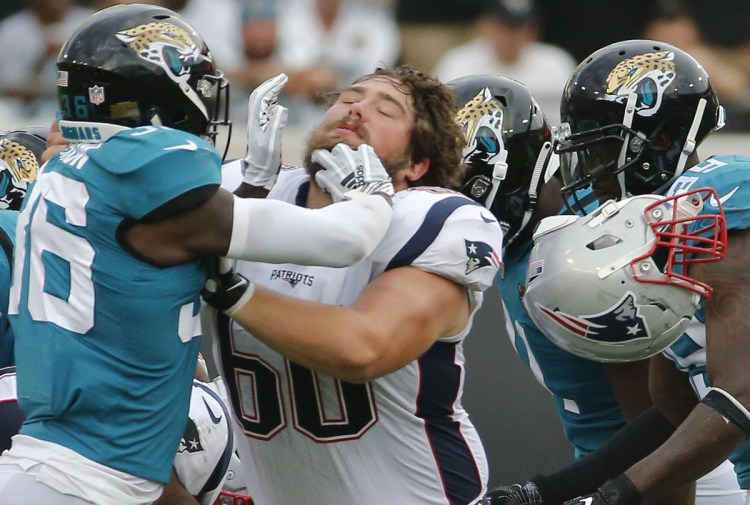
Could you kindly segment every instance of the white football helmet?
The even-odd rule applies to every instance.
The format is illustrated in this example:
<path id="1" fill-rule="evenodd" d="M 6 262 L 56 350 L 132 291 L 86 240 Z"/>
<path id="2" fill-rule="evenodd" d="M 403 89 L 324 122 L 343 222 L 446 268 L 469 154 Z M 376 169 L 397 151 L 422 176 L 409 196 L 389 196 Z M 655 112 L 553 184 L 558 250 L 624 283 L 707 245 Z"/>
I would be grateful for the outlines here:
<path id="1" fill-rule="evenodd" d="M 684 331 L 702 299 L 711 296 L 711 287 L 688 276 L 688 266 L 694 263 L 717 261 L 726 255 L 726 222 L 721 206 L 706 208 L 706 213 L 701 214 L 705 201 L 713 195 L 717 203 L 715 191 L 707 187 L 669 197 L 642 195 L 619 201 L 609 201 L 587 216 L 555 216 L 542 220 L 535 231 L 523 302 L 531 318 L 547 337 L 559 346 L 575 355 L 601 362 L 621 362 L 638 360 L 654 355 L 675 341 Z"/>

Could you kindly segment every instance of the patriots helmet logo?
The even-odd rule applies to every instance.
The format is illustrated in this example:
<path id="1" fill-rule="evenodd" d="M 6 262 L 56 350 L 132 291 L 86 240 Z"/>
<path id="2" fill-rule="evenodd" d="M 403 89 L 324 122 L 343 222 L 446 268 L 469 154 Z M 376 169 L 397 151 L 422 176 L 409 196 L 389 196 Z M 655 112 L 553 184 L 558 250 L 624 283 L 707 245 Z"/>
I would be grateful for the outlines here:
<path id="1" fill-rule="evenodd" d="M 498 254 L 490 245 L 484 242 L 476 241 L 470 241 L 465 239 L 465 246 L 468 259 L 466 265 L 466 269 L 465 273 L 468 274 L 482 267 L 489 266 L 499 269 L 502 263 Z"/>
<path id="2" fill-rule="evenodd" d="M 553 310 L 536 303 L 537 308 L 552 321 L 567 331 L 581 337 L 605 343 L 621 343 L 644 339 L 651 338 L 644 318 L 640 315 L 635 295 L 629 291 L 611 307 L 599 313 L 587 315 L 575 316 L 557 310 Z"/>
<path id="3" fill-rule="evenodd" d="M 190 417 L 188 417 L 187 424 L 179 445 L 178 450 L 179 453 L 197 453 L 205 450 L 202 446 L 198 428 Z"/>

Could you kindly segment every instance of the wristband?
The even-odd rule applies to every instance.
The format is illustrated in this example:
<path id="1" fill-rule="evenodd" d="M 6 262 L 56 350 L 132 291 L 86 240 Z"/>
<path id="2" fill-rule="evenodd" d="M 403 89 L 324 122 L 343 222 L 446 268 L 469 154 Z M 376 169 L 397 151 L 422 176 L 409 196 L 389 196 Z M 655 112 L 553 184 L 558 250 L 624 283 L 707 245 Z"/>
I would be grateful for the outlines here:
<path id="1" fill-rule="evenodd" d="M 723 389 L 712 387 L 700 402 L 711 408 L 721 415 L 726 420 L 730 421 L 741 429 L 744 433 L 746 439 L 750 437 L 750 412 L 732 395 Z"/>

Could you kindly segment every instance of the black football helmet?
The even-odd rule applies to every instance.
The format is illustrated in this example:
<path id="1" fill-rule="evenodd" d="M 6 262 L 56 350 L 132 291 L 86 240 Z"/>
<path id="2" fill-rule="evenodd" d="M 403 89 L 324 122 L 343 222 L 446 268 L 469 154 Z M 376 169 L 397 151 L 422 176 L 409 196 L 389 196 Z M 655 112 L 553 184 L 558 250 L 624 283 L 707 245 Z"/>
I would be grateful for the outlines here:
<path id="1" fill-rule="evenodd" d="M 566 134 L 556 142 L 555 150 L 560 156 L 560 170 L 563 183 L 563 194 L 576 211 L 584 211 L 576 193 L 599 180 L 615 176 L 619 185 L 620 197 L 662 192 L 685 170 L 687 161 L 704 138 L 724 125 L 724 111 L 704 69 L 691 55 L 676 47 L 662 42 L 647 40 L 629 40 L 612 44 L 600 49 L 582 61 L 568 80 L 561 100 L 561 118 Z"/>
<path id="2" fill-rule="evenodd" d="M 494 75 L 472 75 L 452 80 L 446 84 L 457 97 L 458 112 L 455 116 L 465 135 L 466 141 L 462 156 L 466 169 L 466 174 L 460 191 L 486 207 L 496 216 L 504 232 L 503 246 L 507 246 L 526 228 L 536 204 L 537 196 L 542 185 L 550 177 L 557 165 L 552 152 L 552 133 L 543 113 L 525 85 L 512 79 Z"/>
<path id="3" fill-rule="evenodd" d="M 19 210 L 29 185 L 34 181 L 42 164 L 41 158 L 46 146 L 46 139 L 49 134 L 49 128 L 40 126 L 30 126 L 21 129 L 0 133 L 0 209 Z"/>
<path id="4" fill-rule="evenodd" d="M 212 55 L 200 35 L 175 12 L 158 6 L 139 4 L 125 4 L 104 9 L 90 16 L 67 40 L 61 49 L 57 61 L 58 78 L 57 83 L 63 135 L 70 140 L 104 140 L 96 138 L 85 138 L 92 133 L 78 123 L 102 123 L 130 127 L 149 125 L 168 126 L 212 139 L 216 136 L 216 125 L 228 125 L 228 99 L 229 85 L 222 72 L 216 68 Z M 74 128 L 65 129 L 68 121 L 77 122 Z"/>

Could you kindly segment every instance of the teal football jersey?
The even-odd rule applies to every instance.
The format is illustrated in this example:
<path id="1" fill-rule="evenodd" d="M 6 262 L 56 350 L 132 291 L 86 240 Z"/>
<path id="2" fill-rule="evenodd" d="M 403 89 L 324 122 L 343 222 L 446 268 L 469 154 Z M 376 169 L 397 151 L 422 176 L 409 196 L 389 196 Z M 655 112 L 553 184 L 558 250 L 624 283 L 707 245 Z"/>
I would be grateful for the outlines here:
<path id="1" fill-rule="evenodd" d="M 14 344 L 14 338 L 7 314 L 9 290 L 11 282 L 11 265 L 15 236 L 15 230 L 18 217 L 18 211 L 7 210 L 0 210 L 0 368 L 11 366 L 15 363 L 13 350 Z"/>
<path id="2" fill-rule="evenodd" d="M 187 418 L 190 391 L 200 344 L 199 293 L 206 277 L 199 260 L 170 267 L 159 267 L 127 250 L 122 236 L 129 223 L 165 215 L 166 209 L 187 208 L 196 189 L 219 187 L 221 158 L 213 146 L 192 134 L 163 127 L 141 127 L 118 133 L 102 144 L 74 144 L 47 163 L 30 190 L 18 221 L 9 314 L 15 332 L 19 404 L 26 418 L 20 433 L 65 446 L 101 464 L 142 478 L 166 483 Z"/>

